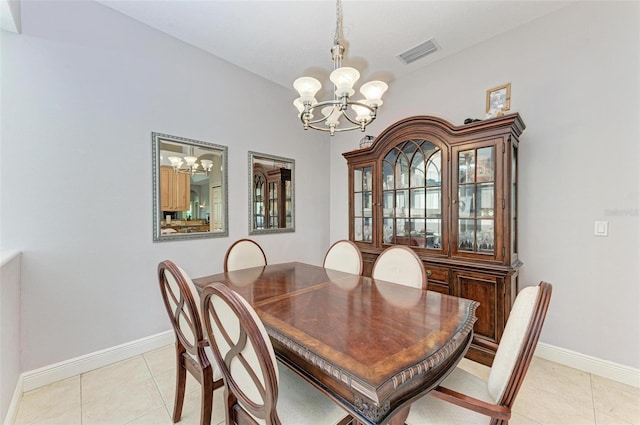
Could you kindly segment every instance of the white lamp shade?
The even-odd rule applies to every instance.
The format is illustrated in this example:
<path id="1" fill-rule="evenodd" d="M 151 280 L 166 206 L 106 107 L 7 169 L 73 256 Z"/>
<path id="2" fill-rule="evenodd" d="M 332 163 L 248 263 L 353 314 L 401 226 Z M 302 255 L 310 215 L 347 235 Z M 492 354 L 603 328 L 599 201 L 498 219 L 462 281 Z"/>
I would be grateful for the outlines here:
<path id="1" fill-rule="evenodd" d="M 305 108 L 303 103 L 301 99 L 303 98 L 301 96 L 293 101 L 293 105 L 297 108 L 298 112 L 298 117 L 300 117 L 303 113 Z M 308 120 L 313 119 L 314 116 L 312 112 L 309 112 L 308 116 Z M 318 101 L 314 98 L 313 97 L 310 101 L 312 105 L 316 104 L 317 102 Z"/>
<path id="2" fill-rule="evenodd" d="M 302 100 L 301 102 L 301 97 L 297 98 L 293 101 L 294 108 L 295 106 L 298 111 L 298 115 L 300 115 L 304 110 L 304 106 Z"/>
<path id="3" fill-rule="evenodd" d="M 356 83 L 360 76 L 360 74 L 355 68 L 347 67 L 342 67 L 333 71 L 330 75 L 330 80 L 335 84 L 336 88 L 336 94 L 340 97 L 345 95 L 350 96 L 354 93 L 353 86 Z"/>
<path id="4" fill-rule="evenodd" d="M 371 115 L 372 115 L 371 111 L 367 108 L 362 106 L 356 105 L 351 105 L 352 109 L 356 112 L 356 121 L 361 122 L 367 122 L 371 120 Z M 360 99 L 359 103 L 364 103 L 364 101 Z"/>
<path id="5" fill-rule="evenodd" d="M 184 158 L 185 162 L 186 160 L 187 166 L 192 167 L 195 163 L 197 159 L 196 157 L 190 156 L 185 156 Z"/>
<path id="6" fill-rule="evenodd" d="M 315 94 L 322 88 L 321 83 L 317 79 L 310 77 L 300 77 L 294 81 L 293 86 L 298 92 L 300 95 L 301 102 L 310 101 L 314 98 Z"/>
<path id="7" fill-rule="evenodd" d="M 200 161 L 201 163 L 201 164 L 206 171 L 210 171 L 212 167 L 213 163 L 213 161 L 204 159 Z"/>
<path id="8" fill-rule="evenodd" d="M 168 157 L 169 162 L 170 161 L 172 166 L 178 168 L 182 165 L 183 161 L 182 158 L 173 156 L 172 157 Z"/>
<path id="9" fill-rule="evenodd" d="M 360 92 L 364 95 L 369 102 L 366 103 L 372 106 L 380 106 L 382 103 L 381 99 L 382 95 L 386 92 L 388 88 L 387 84 L 381 81 L 372 81 L 365 84 L 360 88 Z"/>
<path id="10" fill-rule="evenodd" d="M 325 118 L 325 123 L 329 126 L 339 126 L 339 119 L 342 114 L 340 110 L 332 106 L 328 106 L 323 108 L 321 112 Z"/>

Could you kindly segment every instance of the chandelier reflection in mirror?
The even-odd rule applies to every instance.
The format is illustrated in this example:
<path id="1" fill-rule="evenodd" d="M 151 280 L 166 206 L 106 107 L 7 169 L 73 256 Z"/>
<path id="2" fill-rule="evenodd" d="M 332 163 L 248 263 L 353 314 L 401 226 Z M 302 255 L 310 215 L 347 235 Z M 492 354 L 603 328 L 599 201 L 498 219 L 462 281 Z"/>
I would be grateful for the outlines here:
<path id="1" fill-rule="evenodd" d="M 198 158 L 193 156 L 187 156 L 181 157 L 175 156 L 171 156 L 167 158 L 170 162 L 175 173 L 184 173 L 193 175 L 198 174 L 203 174 L 207 176 L 210 174 L 213 165 L 213 161 L 205 159 L 198 160 Z"/>
<path id="2" fill-rule="evenodd" d="M 342 25 L 341 0 L 336 0 L 336 27 L 333 46 L 331 50 L 334 68 L 329 78 L 334 85 L 334 99 L 318 102 L 314 96 L 323 87 L 317 79 L 310 77 L 300 77 L 294 81 L 293 86 L 298 92 L 300 96 L 293 103 L 304 126 L 305 131 L 310 128 L 317 130 L 328 131 L 332 136 L 339 131 L 359 130 L 364 131 L 367 125 L 375 120 L 378 108 L 383 103 L 381 97 L 388 88 L 387 84 L 381 81 L 371 81 L 361 86 L 360 93 L 366 98 L 358 100 L 351 99 L 355 92 L 353 87 L 360 76 L 359 71 L 351 67 L 342 67 L 342 61 L 345 49 L 340 42 L 340 36 Z M 321 117 L 314 120 L 314 113 L 320 111 Z M 353 111 L 348 111 L 350 106 Z"/>

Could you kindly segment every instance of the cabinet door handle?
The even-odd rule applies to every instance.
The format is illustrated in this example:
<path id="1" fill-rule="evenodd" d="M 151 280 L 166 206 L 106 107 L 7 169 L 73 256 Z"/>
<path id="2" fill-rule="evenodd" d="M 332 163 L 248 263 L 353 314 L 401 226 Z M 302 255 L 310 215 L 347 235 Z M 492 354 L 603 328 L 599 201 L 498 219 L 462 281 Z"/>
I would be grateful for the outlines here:
<path id="1" fill-rule="evenodd" d="M 426 275 L 429 276 L 433 275 L 432 274 L 432 271 L 428 269 L 426 271 Z"/>

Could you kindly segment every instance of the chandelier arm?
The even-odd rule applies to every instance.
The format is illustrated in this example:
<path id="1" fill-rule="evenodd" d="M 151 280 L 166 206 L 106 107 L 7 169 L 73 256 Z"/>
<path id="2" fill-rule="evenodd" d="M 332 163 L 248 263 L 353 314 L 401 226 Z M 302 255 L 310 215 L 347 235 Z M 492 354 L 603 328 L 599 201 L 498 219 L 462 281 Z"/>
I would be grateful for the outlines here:
<path id="1" fill-rule="evenodd" d="M 362 130 L 360 125 L 353 125 L 355 126 L 347 127 L 340 127 L 342 128 L 335 127 L 332 132 L 338 132 L 349 131 L 359 129 L 363 132 L 365 130 Z M 316 130 L 328 132 L 331 132 L 331 128 L 325 127 L 320 127 L 315 125 L 309 124 L 309 128 Z"/>

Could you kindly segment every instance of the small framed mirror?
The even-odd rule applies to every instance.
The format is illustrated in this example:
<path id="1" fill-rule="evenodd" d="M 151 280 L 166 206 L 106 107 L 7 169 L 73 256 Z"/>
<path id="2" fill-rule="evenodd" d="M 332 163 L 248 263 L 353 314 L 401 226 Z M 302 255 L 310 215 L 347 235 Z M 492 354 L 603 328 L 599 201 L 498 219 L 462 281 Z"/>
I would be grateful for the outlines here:
<path id="1" fill-rule="evenodd" d="M 152 136 L 153 156 L 153 241 L 165 241 L 228 236 L 227 147 L 206 142 L 153 132 Z"/>
<path id="2" fill-rule="evenodd" d="M 259 234 L 289 232 L 295 232 L 294 180 L 295 163 L 293 159 L 249 151 L 249 234 Z"/>

